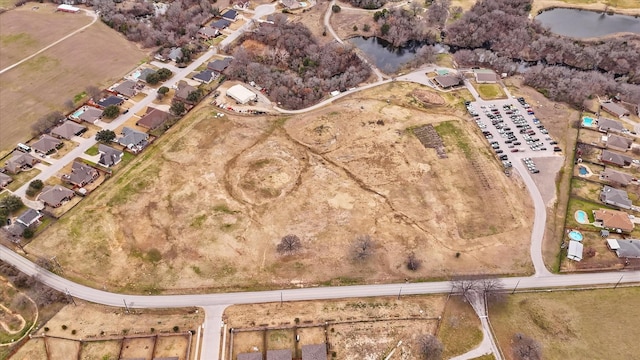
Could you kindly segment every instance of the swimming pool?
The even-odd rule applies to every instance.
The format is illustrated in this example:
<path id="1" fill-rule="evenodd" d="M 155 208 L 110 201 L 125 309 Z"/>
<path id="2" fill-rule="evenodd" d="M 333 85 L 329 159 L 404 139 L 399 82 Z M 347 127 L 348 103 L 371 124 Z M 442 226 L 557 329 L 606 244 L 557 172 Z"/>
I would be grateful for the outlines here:
<path id="1" fill-rule="evenodd" d="M 582 175 L 587 175 L 588 173 L 587 169 L 585 167 L 581 166 L 579 168 L 579 174 Z"/>
<path id="2" fill-rule="evenodd" d="M 583 240 L 583 236 L 580 232 L 573 230 L 569 232 L 568 236 L 573 240 L 580 242 Z"/>
<path id="3" fill-rule="evenodd" d="M 583 126 L 587 126 L 589 127 L 593 126 L 593 123 L 594 119 L 589 117 L 583 117 Z"/>
<path id="4" fill-rule="evenodd" d="M 81 108 L 77 110 L 72 114 L 72 117 L 77 118 L 78 118 L 83 114 L 85 110 L 84 108 Z"/>
<path id="5" fill-rule="evenodd" d="M 579 210 L 575 212 L 575 216 L 576 220 L 577 221 L 582 224 L 585 224 L 589 222 L 588 219 L 586 212 L 582 210 Z"/>
<path id="6" fill-rule="evenodd" d="M 134 79 L 138 79 L 140 77 L 141 73 L 142 72 L 138 70 L 136 71 L 132 74 L 132 76 Z"/>

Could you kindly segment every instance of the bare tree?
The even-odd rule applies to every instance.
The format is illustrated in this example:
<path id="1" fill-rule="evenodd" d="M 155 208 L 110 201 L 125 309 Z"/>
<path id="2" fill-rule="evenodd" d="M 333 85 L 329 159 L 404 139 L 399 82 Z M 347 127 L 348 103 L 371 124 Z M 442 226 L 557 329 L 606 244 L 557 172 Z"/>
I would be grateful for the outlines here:
<path id="1" fill-rule="evenodd" d="M 488 298 L 496 302 L 500 303 L 506 301 L 506 294 L 502 290 L 504 289 L 504 285 L 500 279 L 495 276 L 485 276 L 480 278 L 478 282 L 478 287 L 481 292 Z"/>
<path id="2" fill-rule="evenodd" d="M 100 96 L 101 92 L 101 90 L 95 86 L 88 86 L 85 90 L 86 93 L 89 98 L 96 100 L 98 100 L 97 98 Z"/>
<path id="3" fill-rule="evenodd" d="M 302 246 L 300 238 L 296 235 L 290 234 L 283 237 L 280 242 L 277 246 L 277 252 L 283 254 L 292 254 L 300 250 Z"/>
<path id="4" fill-rule="evenodd" d="M 514 358 L 517 360 L 538 360 L 542 359 L 542 348 L 539 342 L 534 339 L 527 336 L 521 333 L 516 333 L 513 337 L 513 344 L 512 349 Z"/>
<path id="5" fill-rule="evenodd" d="M 419 348 L 419 352 L 422 359 L 429 360 L 438 360 L 442 359 L 443 348 L 443 344 L 434 336 L 430 334 L 421 336 L 418 340 Z"/>
<path id="6" fill-rule="evenodd" d="M 369 258 L 373 254 L 375 245 L 374 242 L 369 235 L 360 235 L 356 237 L 354 244 L 353 242 L 352 255 L 353 259 L 359 261 L 363 261 Z"/>
<path id="7" fill-rule="evenodd" d="M 421 267 L 422 263 L 418 258 L 417 259 L 415 255 L 413 252 L 408 256 L 407 263 L 407 268 L 412 271 L 416 271 L 417 270 Z"/>
<path id="8" fill-rule="evenodd" d="M 479 277 L 475 275 L 463 275 L 454 277 L 451 281 L 452 285 L 452 292 L 459 293 L 466 297 L 472 292 L 476 292 L 479 288 L 480 284 Z"/>

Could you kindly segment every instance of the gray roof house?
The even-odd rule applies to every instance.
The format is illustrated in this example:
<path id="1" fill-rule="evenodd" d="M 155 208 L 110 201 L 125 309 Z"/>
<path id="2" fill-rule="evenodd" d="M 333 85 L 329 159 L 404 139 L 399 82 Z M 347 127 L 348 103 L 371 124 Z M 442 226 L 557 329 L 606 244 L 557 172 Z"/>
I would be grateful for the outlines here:
<path id="1" fill-rule="evenodd" d="M 607 150 L 603 150 L 600 159 L 602 162 L 615 165 L 622 167 L 630 165 L 633 159 L 631 157 L 617 153 Z"/>
<path id="2" fill-rule="evenodd" d="M 183 57 L 183 53 L 181 48 L 177 47 L 174 48 L 173 47 L 169 53 L 168 58 L 172 60 L 172 61 L 176 61 L 182 58 Z"/>
<path id="3" fill-rule="evenodd" d="M 118 164 L 122 160 L 123 152 L 121 151 L 103 144 L 99 144 L 98 149 L 100 157 L 98 164 L 106 167 L 110 167 Z"/>
<path id="4" fill-rule="evenodd" d="M 78 187 L 82 187 L 92 182 L 99 177 L 99 172 L 94 168 L 86 164 L 80 162 L 74 161 L 72 165 L 72 169 L 70 174 L 66 174 L 62 176 L 64 180 L 73 185 Z"/>
<path id="5" fill-rule="evenodd" d="M 176 94 L 175 92 L 174 98 L 181 101 L 185 102 L 190 103 L 187 99 L 188 95 L 192 92 L 197 90 L 198 89 L 190 85 L 184 81 L 179 81 L 177 85 Z"/>
<path id="6" fill-rule="evenodd" d="M 62 142 L 58 139 L 51 136 L 44 134 L 46 135 L 42 135 L 40 139 L 31 145 L 31 146 L 36 152 L 44 154 L 48 154 L 53 152 L 61 146 Z"/>
<path id="7" fill-rule="evenodd" d="M 17 174 L 23 170 L 33 167 L 39 160 L 28 153 L 24 153 L 20 151 L 14 151 L 11 156 L 11 157 L 6 163 L 5 169 L 9 172 L 13 174 Z"/>
<path id="8" fill-rule="evenodd" d="M 39 211 L 29 208 L 16 219 L 16 223 L 17 222 L 27 227 L 29 227 L 33 225 L 38 223 L 42 217 L 42 215 Z"/>
<path id="9" fill-rule="evenodd" d="M 602 190 L 600 196 L 600 200 L 606 204 L 625 209 L 631 209 L 632 205 L 632 201 L 630 200 L 626 191 L 618 189 L 613 188 L 607 185 L 605 185 Z"/>
<path id="10" fill-rule="evenodd" d="M 74 122 L 70 121 L 65 121 L 64 123 L 57 127 L 51 130 L 51 134 L 59 138 L 70 139 L 75 136 L 77 136 L 81 134 L 87 130 L 87 128 Z"/>
<path id="11" fill-rule="evenodd" d="M 114 91 L 122 95 L 127 97 L 131 97 L 135 96 L 137 92 L 136 87 L 136 81 L 126 80 L 115 87 L 113 90 Z"/>
<path id="12" fill-rule="evenodd" d="M 268 350 L 267 353 L 266 359 L 269 360 L 292 360 L 292 353 L 290 349 L 285 349 L 281 350 Z"/>
<path id="13" fill-rule="evenodd" d="M 626 151 L 630 149 L 631 145 L 633 144 L 633 140 L 625 137 L 613 134 L 612 134 L 607 137 L 606 147 L 609 148 L 616 150 L 622 151 Z"/>
<path id="14" fill-rule="evenodd" d="M 607 241 L 610 248 L 615 251 L 617 256 L 621 258 L 640 258 L 640 240 L 632 239 L 609 239 Z"/>
<path id="15" fill-rule="evenodd" d="M 629 184 L 633 179 L 631 175 L 608 168 L 601 173 L 601 179 L 609 182 L 610 183 L 616 183 L 625 186 Z"/>
<path id="16" fill-rule="evenodd" d="M 436 76 L 434 79 L 438 84 L 440 86 L 443 88 L 448 88 L 459 85 L 461 82 L 461 80 L 458 76 L 454 75 L 444 75 L 440 76 Z"/>
<path id="17" fill-rule="evenodd" d="M 143 68 L 145 69 L 141 70 L 138 80 L 144 81 L 146 82 L 148 76 L 156 73 L 157 72 L 153 69 L 149 68 Z"/>
<path id="18" fill-rule="evenodd" d="M 201 38 L 206 39 L 211 39 L 216 37 L 220 34 L 219 30 L 214 28 L 208 27 L 202 27 L 197 33 Z"/>
<path id="19" fill-rule="evenodd" d="M 124 101 L 124 99 L 120 97 L 116 96 L 110 96 L 106 98 L 104 98 L 96 102 L 97 105 L 103 109 L 109 106 L 114 105 L 118 106 L 122 104 Z"/>
<path id="20" fill-rule="evenodd" d="M 96 124 L 97 122 L 102 116 L 103 110 L 96 108 L 87 106 L 83 113 L 79 116 L 79 120 L 87 122 L 92 124 Z M 118 105 L 124 101 L 118 97 L 112 97 L 105 100 L 105 103 L 109 103 L 111 105 L 117 104 Z M 109 100 L 113 98 L 116 99 Z M 110 105 L 105 105 L 106 107 Z"/>
<path id="21" fill-rule="evenodd" d="M 227 28 L 231 23 L 229 20 L 225 19 L 218 19 L 210 24 L 211 27 L 215 29 L 222 30 Z"/>
<path id="22" fill-rule="evenodd" d="M 613 102 L 605 102 L 600 104 L 601 108 L 610 113 L 616 116 L 621 117 L 625 116 L 630 114 L 629 110 L 618 104 Z"/>
<path id="23" fill-rule="evenodd" d="M 476 71 L 475 74 L 475 78 L 477 83 L 481 84 L 482 83 L 496 83 L 497 81 L 497 75 L 495 72 L 491 71 L 484 71 L 480 72 Z"/>
<path id="24" fill-rule="evenodd" d="M 206 69 L 199 73 L 194 76 L 193 75 L 193 79 L 201 82 L 207 84 L 211 83 L 215 77 L 215 76 L 212 70 Z"/>
<path id="25" fill-rule="evenodd" d="M 621 132 L 624 128 L 624 126 L 619 122 L 611 119 L 605 118 L 599 118 L 598 121 L 598 130 L 602 132 L 607 132 L 612 130 L 615 131 Z"/>
<path id="26" fill-rule="evenodd" d="M 327 360 L 327 347 L 325 342 L 321 344 L 317 344 L 303 345 L 302 348 L 302 360 Z"/>
<path id="27" fill-rule="evenodd" d="M 223 59 L 218 59 L 207 64 L 207 69 L 215 72 L 219 74 L 221 73 L 228 67 L 232 60 L 232 58 L 228 57 Z"/>
<path id="28" fill-rule="evenodd" d="M 223 18 L 231 21 L 235 21 L 237 17 L 238 13 L 236 10 L 231 9 L 229 10 L 228 10 L 220 16 Z"/>
<path id="29" fill-rule="evenodd" d="M 261 352 L 252 352 L 250 353 L 241 353 L 237 355 L 237 360 L 263 360 L 263 357 Z"/>
<path id="30" fill-rule="evenodd" d="M 128 127 L 124 127 L 122 131 L 122 136 L 118 140 L 119 144 L 128 148 L 132 150 L 141 150 L 147 145 L 147 141 L 149 137 L 148 134 L 132 129 Z"/>
<path id="31" fill-rule="evenodd" d="M 6 187 L 7 185 L 13 181 L 13 180 L 10 176 L 0 172 L 0 188 Z"/>
<path id="32" fill-rule="evenodd" d="M 62 203 L 69 200 L 75 196 L 75 192 L 74 191 L 60 185 L 53 186 L 46 186 L 42 191 L 38 197 L 38 199 L 48 206 L 56 208 L 62 205 Z"/>

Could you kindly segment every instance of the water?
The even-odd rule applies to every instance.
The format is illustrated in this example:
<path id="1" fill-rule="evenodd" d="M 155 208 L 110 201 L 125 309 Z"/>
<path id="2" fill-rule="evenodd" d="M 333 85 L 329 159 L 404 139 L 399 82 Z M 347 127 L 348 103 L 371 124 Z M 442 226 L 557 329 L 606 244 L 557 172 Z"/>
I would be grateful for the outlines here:
<path id="1" fill-rule="evenodd" d="M 84 113 L 84 108 L 81 108 L 79 109 L 73 113 L 73 117 L 78 118 L 80 116 Z"/>
<path id="2" fill-rule="evenodd" d="M 607 15 L 599 12 L 584 10 L 558 8 L 545 11 L 534 18 L 547 27 L 555 34 L 577 38 L 587 38 L 600 37 L 616 33 L 627 32 L 640 34 L 640 18 L 636 18 L 632 16 L 615 14 L 613 15 Z"/>
<path id="3" fill-rule="evenodd" d="M 571 239 L 579 242 L 583 240 L 583 236 L 580 232 L 573 230 L 567 235 L 571 238 Z"/>
<path id="4" fill-rule="evenodd" d="M 575 216 L 576 214 L 576 220 L 580 223 L 584 224 L 588 223 L 587 213 L 582 210 L 577 210 Z"/>
<path id="5" fill-rule="evenodd" d="M 593 125 L 593 118 L 588 117 L 584 117 L 583 120 L 583 125 L 589 127 Z"/>
<path id="6" fill-rule="evenodd" d="M 390 43 L 382 39 L 375 37 L 354 37 L 347 40 L 365 53 L 369 59 L 373 60 L 376 67 L 382 71 L 392 73 L 398 71 L 402 66 L 415 58 L 416 51 L 426 43 L 416 41 L 412 41 L 401 47 L 394 48 Z"/>
<path id="7" fill-rule="evenodd" d="M 579 167 L 579 174 L 582 175 L 587 175 L 588 173 L 587 169 L 584 167 Z"/>

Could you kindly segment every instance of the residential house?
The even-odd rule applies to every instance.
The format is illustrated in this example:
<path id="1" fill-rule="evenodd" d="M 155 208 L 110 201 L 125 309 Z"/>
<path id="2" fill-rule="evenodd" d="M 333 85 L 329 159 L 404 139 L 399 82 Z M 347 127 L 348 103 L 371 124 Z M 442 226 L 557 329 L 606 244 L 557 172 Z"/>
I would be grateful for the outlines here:
<path id="1" fill-rule="evenodd" d="M 321 344 L 317 344 L 303 345 L 302 348 L 302 360 L 327 360 L 327 347 L 325 342 Z"/>
<path id="2" fill-rule="evenodd" d="M 202 27 L 197 33 L 198 36 L 203 39 L 207 40 L 212 39 L 220 35 L 220 31 L 217 29 L 212 28 L 208 27 Z"/>
<path id="3" fill-rule="evenodd" d="M 625 137 L 613 134 L 607 135 L 606 147 L 615 150 L 622 151 L 626 151 L 630 149 L 632 144 L 633 144 L 633 140 Z"/>
<path id="4" fill-rule="evenodd" d="M 168 58 L 173 61 L 176 62 L 181 59 L 182 59 L 183 55 L 182 49 L 178 47 L 174 47 L 176 48 L 172 48 L 168 55 Z"/>
<path id="5" fill-rule="evenodd" d="M 124 127 L 122 131 L 122 136 L 118 139 L 118 143 L 123 146 L 124 146 L 133 151 L 136 152 L 140 151 L 145 148 L 148 144 L 149 135 L 145 133 L 132 129 L 128 127 Z"/>
<path id="6" fill-rule="evenodd" d="M 224 30 L 224 29 L 228 28 L 231 23 L 232 22 L 226 19 L 218 19 L 210 24 L 211 27 L 220 31 Z"/>
<path id="7" fill-rule="evenodd" d="M 6 162 L 5 167 L 6 171 L 12 174 L 15 174 L 33 167 L 39 160 L 28 153 L 24 153 L 20 151 L 14 151 L 12 154 L 10 159 Z"/>
<path id="8" fill-rule="evenodd" d="M 56 185 L 54 186 L 45 186 L 38 198 L 41 201 L 46 205 L 50 207 L 56 208 L 60 206 L 65 202 L 71 200 L 75 195 L 74 191 L 60 185 Z"/>
<path id="9" fill-rule="evenodd" d="M 249 7 L 250 3 L 250 1 L 248 0 L 236 0 L 233 4 L 234 8 L 237 9 L 246 9 Z"/>
<path id="10" fill-rule="evenodd" d="M 474 72 L 476 82 L 479 84 L 492 83 L 496 83 L 497 81 L 497 75 L 495 72 L 488 70 L 478 70 Z"/>
<path id="11" fill-rule="evenodd" d="M 70 174 L 66 174 L 62 176 L 63 180 L 77 187 L 83 187 L 91 183 L 96 180 L 100 176 L 99 171 L 85 163 L 74 161 L 72 164 L 72 169 Z"/>
<path id="12" fill-rule="evenodd" d="M 600 159 L 603 163 L 610 164 L 622 167 L 630 165 L 633 159 L 631 157 L 621 154 L 617 153 L 607 150 L 602 150 L 602 155 L 601 153 Z"/>
<path id="13" fill-rule="evenodd" d="M 221 15 L 222 18 L 231 21 L 236 21 L 236 20 L 238 13 L 236 10 L 231 9 L 229 10 L 228 10 Z"/>
<path id="14" fill-rule="evenodd" d="M 31 145 L 31 148 L 37 152 L 43 154 L 49 154 L 54 152 L 58 149 L 63 146 L 63 143 L 58 139 L 51 136 L 44 134 L 46 135 L 42 135 L 40 139 Z"/>
<path id="15" fill-rule="evenodd" d="M 622 106 L 616 103 L 612 102 L 604 102 L 600 104 L 601 109 L 602 109 L 618 117 L 628 116 L 630 114 L 629 110 Z"/>
<path id="16" fill-rule="evenodd" d="M 207 69 L 202 71 L 194 76 L 193 75 L 193 79 L 202 83 L 207 84 L 211 83 L 211 81 L 213 81 L 216 76 L 213 72 L 213 71 Z"/>
<path id="17" fill-rule="evenodd" d="M 183 81 L 179 81 L 177 85 L 176 94 L 175 92 L 174 99 L 177 100 L 187 103 L 191 103 L 191 102 L 187 100 L 188 95 L 192 92 L 196 91 L 198 89 Z"/>
<path id="18" fill-rule="evenodd" d="M 623 132 L 621 131 L 625 128 L 624 127 L 620 122 L 610 119 L 606 118 L 600 118 L 597 120 L 598 126 L 598 131 L 606 133 L 610 131 Z"/>
<path id="19" fill-rule="evenodd" d="M 456 75 L 444 75 L 440 76 L 436 76 L 434 79 L 439 86 L 445 89 L 448 88 L 459 85 L 461 83 L 461 79 Z"/>
<path id="20" fill-rule="evenodd" d="M 145 68 L 141 70 L 139 75 L 137 79 L 138 80 L 146 82 L 148 76 L 156 73 L 157 72 L 153 69 L 149 68 Z"/>
<path id="21" fill-rule="evenodd" d="M 619 233 L 629 233 L 634 230 L 634 225 L 629 216 L 626 212 L 619 211 L 606 209 L 601 209 L 593 211 L 594 218 L 596 222 L 600 222 L 601 226 L 606 229 L 612 230 Z"/>
<path id="22" fill-rule="evenodd" d="M 83 111 L 78 117 L 77 115 L 77 120 L 86 122 L 91 124 L 95 124 L 101 119 L 103 111 L 102 109 L 86 106 Z M 111 105 L 115 105 L 117 106 L 123 102 L 122 98 L 116 97 L 106 98 L 106 100 L 104 103 L 104 108 Z M 116 101 L 117 98 L 120 101 Z"/>
<path id="23" fill-rule="evenodd" d="M 57 127 L 51 130 L 51 134 L 56 137 L 66 139 L 68 140 L 75 136 L 78 136 L 85 132 L 88 129 L 86 127 L 71 121 L 65 121 L 64 123 Z"/>
<path id="24" fill-rule="evenodd" d="M 125 80 L 125 81 L 119 84 L 115 87 L 114 86 L 113 91 L 126 97 L 132 97 L 136 95 L 137 94 L 136 81 L 129 80 Z"/>
<path id="25" fill-rule="evenodd" d="M 621 186 L 626 186 L 633 181 L 633 177 L 631 175 L 608 168 L 600 174 L 601 179 L 606 181 L 610 184 L 618 184 Z"/>
<path id="26" fill-rule="evenodd" d="M 98 149 L 100 156 L 98 163 L 100 165 L 107 167 L 115 166 L 121 161 L 123 156 L 123 152 L 109 146 L 103 144 L 99 144 Z"/>
<path id="27" fill-rule="evenodd" d="M 104 98 L 96 102 L 96 104 L 99 108 L 103 109 L 107 107 L 112 105 L 119 106 L 124 102 L 124 99 L 120 97 L 116 96 L 110 96 L 106 98 Z"/>
<path id="28" fill-rule="evenodd" d="M 292 360 L 292 353 L 290 349 L 285 349 L 281 350 L 267 350 L 267 354 L 266 359 L 269 360 Z"/>
<path id="29" fill-rule="evenodd" d="M 237 356 L 237 360 L 263 360 L 263 357 L 261 352 L 252 352 L 250 353 L 239 353 Z"/>
<path id="30" fill-rule="evenodd" d="M 31 208 L 29 208 L 16 219 L 16 222 L 20 223 L 26 227 L 30 227 L 39 223 L 43 215 L 38 211 Z"/>
<path id="31" fill-rule="evenodd" d="M 223 59 L 218 59 L 207 64 L 207 69 L 212 71 L 214 72 L 218 75 L 222 74 L 225 69 L 229 66 L 233 58 L 227 57 Z"/>
<path id="32" fill-rule="evenodd" d="M 13 181 L 13 180 L 10 176 L 0 172 L 0 188 L 3 188 Z"/>
<path id="33" fill-rule="evenodd" d="M 162 125 L 170 118 L 170 114 L 153 107 L 148 106 L 145 115 L 141 119 L 136 122 L 136 125 L 152 130 L 157 128 Z"/>
<path id="34" fill-rule="evenodd" d="M 634 239 L 608 239 L 607 244 L 610 249 L 616 252 L 616 255 L 620 258 L 640 258 L 640 240 Z"/>
<path id="35" fill-rule="evenodd" d="M 605 185 L 602 190 L 600 194 L 600 200 L 606 204 L 625 209 L 631 209 L 633 205 L 631 200 L 630 200 L 626 191 L 618 189 Z"/>
<path id="36" fill-rule="evenodd" d="M 296 0 L 280 0 L 280 3 L 286 8 L 290 10 L 294 10 L 300 8 L 301 6 L 300 1 Z"/>

